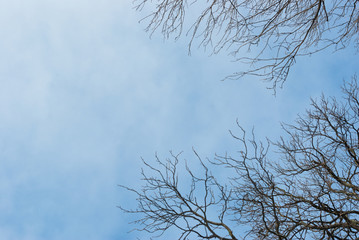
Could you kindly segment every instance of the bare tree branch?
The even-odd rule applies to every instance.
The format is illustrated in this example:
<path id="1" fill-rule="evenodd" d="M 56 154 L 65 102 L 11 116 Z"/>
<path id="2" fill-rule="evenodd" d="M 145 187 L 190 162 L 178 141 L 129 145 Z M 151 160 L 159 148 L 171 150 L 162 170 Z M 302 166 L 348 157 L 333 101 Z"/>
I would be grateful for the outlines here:
<path id="1" fill-rule="evenodd" d="M 263 143 L 256 140 L 253 131 L 248 138 L 244 129 L 239 126 L 240 134 L 230 133 L 240 143 L 240 151 L 233 156 L 226 154 L 205 162 L 194 152 L 200 163 L 202 174 L 186 165 L 187 182 L 178 176 L 179 156 L 172 154 L 171 158 L 163 161 L 156 157 L 157 167 L 144 161 L 149 174 L 142 172 L 144 184 L 141 190 L 121 186 L 137 195 L 138 208 L 132 210 L 122 209 L 126 212 L 136 214 L 140 218 L 134 223 L 140 227 L 138 230 L 156 234 L 160 236 L 169 229 L 176 228 L 179 234 L 178 239 L 212 239 L 223 240 L 248 239 L 359 239 L 359 101 L 358 97 L 359 89 L 355 76 L 352 81 L 344 84 L 342 101 L 324 97 L 318 100 L 312 100 L 311 108 L 303 115 L 299 116 L 295 124 L 282 126 L 286 134 L 276 144 L 269 141 Z M 221 168 L 228 171 L 228 179 L 223 183 L 212 174 L 210 168 L 217 169 Z M 275 152 L 268 152 L 273 147 L 277 148 Z"/>
<path id="2" fill-rule="evenodd" d="M 185 26 L 185 20 L 194 18 L 186 31 L 191 37 L 189 45 L 189 51 L 195 40 L 199 39 L 199 45 L 213 50 L 214 54 L 227 49 L 235 60 L 250 64 L 249 70 L 239 71 L 229 76 L 229 78 L 236 79 L 248 75 L 253 75 L 270 82 L 274 90 L 279 86 L 281 87 L 288 77 L 289 72 L 297 57 L 310 55 L 332 46 L 334 50 L 345 48 L 352 42 L 359 44 L 358 32 L 359 28 L 359 12 L 357 8 L 358 0 L 335 0 L 331 1 L 319 0 L 306 0 L 302 1 L 282 0 L 267 1 L 259 0 L 211 0 L 203 1 L 191 0 L 135 0 L 136 10 L 142 10 L 149 4 L 150 14 L 144 18 L 148 23 L 147 31 L 153 32 L 159 29 L 167 39 L 173 34 L 176 39 L 181 35 Z"/>

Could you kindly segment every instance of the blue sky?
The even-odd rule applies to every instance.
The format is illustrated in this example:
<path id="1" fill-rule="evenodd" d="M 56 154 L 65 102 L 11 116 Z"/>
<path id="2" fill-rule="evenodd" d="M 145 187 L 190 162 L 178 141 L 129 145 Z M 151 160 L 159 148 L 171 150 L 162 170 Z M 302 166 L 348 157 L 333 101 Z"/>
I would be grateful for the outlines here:
<path id="1" fill-rule="evenodd" d="M 224 76 L 247 66 L 232 62 L 226 54 L 211 56 L 202 49 L 193 49 L 191 57 L 186 54 L 188 38 L 184 37 L 177 41 L 164 41 L 158 32 L 150 39 L 148 33 L 144 32 L 145 23 L 137 23 L 143 15 L 135 11 L 130 1 L 39 0 L 27 1 L 1 1 L 0 16 L 0 183 L 0 239 L 10 240 L 77 239 L 99 240 L 126 239 L 131 240 L 142 235 L 138 233 L 127 233 L 133 226 L 127 224 L 131 217 L 122 213 L 116 206 L 120 204 L 134 205 L 133 196 L 118 188 L 117 184 L 139 185 L 141 162 L 140 157 L 152 160 L 156 151 L 162 158 L 169 155 L 169 150 L 176 152 L 184 151 L 183 157 L 189 160 L 193 157 L 192 146 L 204 157 L 212 157 L 215 152 L 236 151 L 236 144 L 228 134 L 228 129 L 235 129 L 236 118 L 247 129 L 254 127 L 260 137 L 268 136 L 274 138 L 280 134 L 280 121 L 290 122 L 308 107 L 310 97 L 318 97 L 323 92 L 329 95 L 340 95 L 339 89 L 343 79 L 350 79 L 357 69 L 358 61 L 353 48 L 333 54 L 330 50 L 304 59 L 299 59 L 283 89 L 278 90 L 276 98 L 266 88 L 267 84 L 258 80 L 220 81 Z"/>

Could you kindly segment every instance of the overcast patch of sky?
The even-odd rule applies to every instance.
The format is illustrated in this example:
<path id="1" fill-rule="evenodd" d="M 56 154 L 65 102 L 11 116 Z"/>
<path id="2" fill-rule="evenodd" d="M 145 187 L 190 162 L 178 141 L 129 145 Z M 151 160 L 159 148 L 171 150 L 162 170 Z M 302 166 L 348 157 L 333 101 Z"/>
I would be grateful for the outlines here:
<path id="1" fill-rule="evenodd" d="M 165 42 L 158 37 L 151 40 L 143 30 L 144 25 L 138 24 L 139 14 L 133 11 L 130 1 L 38 1 L 2 1 L 0 16 L 0 30 L 2 34 L 0 41 L 0 157 L 0 239 L 130 239 L 138 234 L 125 234 L 130 227 L 127 223 L 131 217 L 122 213 L 116 207 L 119 203 L 128 202 L 129 195 L 116 187 L 117 183 L 139 185 L 140 155 L 147 159 L 152 158 L 156 151 L 163 157 L 168 156 L 168 150 L 185 151 L 184 157 L 191 159 L 192 145 L 205 157 L 210 157 L 216 152 L 235 150 L 236 144 L 228 134 L 228 129 L 234 129 L 236 117 L 247 129 L 254 126 L 261 136 L 276 136 L 280 127 L 279 121 L 291 120 L 309 104 L 307 96 L 338 87 L 336 66 L 353 69 L 347 62 L 350 57 L 342 59 L 341 66 L 323 56 L 314 58 L 311 63 L 304 62 L 295 70 L 290 80 L 275 98 L 261 81 L 218 81 L 226 75 L 238 70 L 239 64 L 229 62 L 229 58 L 223 54 L 210 57 L 202 51 L 194 49 L 192 56 L 187 56 L 186 45 L 187 39 Z M 327 65 L 332 66 L 327 73 Z"/>

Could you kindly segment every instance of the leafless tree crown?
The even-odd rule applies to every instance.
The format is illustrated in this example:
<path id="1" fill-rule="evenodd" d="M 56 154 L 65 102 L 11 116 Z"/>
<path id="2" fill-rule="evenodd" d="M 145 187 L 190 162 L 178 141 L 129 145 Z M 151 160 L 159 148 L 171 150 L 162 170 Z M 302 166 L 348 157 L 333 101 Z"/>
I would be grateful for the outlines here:
<path id="1" fill-rule="evenodd" d="M 202 46 L 212 48 L 215 54 L 223 49 L 228 50 L 233 54 L 235 60 L 251 64 L 249 70 L 234 73 L 230 78 L 237 78 L 246 75 L 260 76 L 264 80 L 271 81 L 274 89 L 286 80 L 290 69 L 298 56 L 308 55 L 332 46 L 336 49 L 340 49 L 346 47 L 352 39 L 357 45 L 358 41 L 359 17 L 358 0 L 333 0 L 329 1 L 319 0 L 305 0 L 301 1 L 285 0 L 212 0 L 203 1 L 191 0 L 135 0 L 136 8 L 141 11 L 145 5 L 151 5 L 153 10 L 146 18 L 149 23 L 147 30 L 152 32 L 159 29 L 166 38 L 172 35 L 178 37 L 183 32 L 185 18 L 193 18 L 188 16 L 189 11 L 195 9 L 200 12 L 194 19 L 190 28 L 186 32 L 191 36 L 190 47 L 193 41 L 198 38 Z M 253 49 L 253 53 L 247 52 L 244 57 L 243 50 Z"/>
<path id="2" fill-rule="evenodd" d="M 150 175 L 143 174 L 144 186 L 139 190 L 124 187 L 137 195 L 138 208 L 124 211 L 137 214 L 139 218 L 136 222 L 141 230 L 160 235 L 170 229 L 175 228 L 179 233 L 177 239 L 211 239 L 224 240 L 249 239 L 359 239 L 359 101 L 358 96 L 359 88 L 355 79 L 343 87 L 344 97 L 342 101 L 323 97 L 319 100 L 313 100 L 311 109 L 297 119 L 296 124 L 283 126 L 286 135 L 278 142 L 269 144 L 256 141 L 253 134 L 248 138 L 245 131 L 240 127 L 241 133 L 233 136 L 241 145 L 239 152 L 234 155 L 217 156 L 214 160 L 204 162 L 199 158 L 203 171 L 201 177 L 187 166 L 187 172 L 191 182 L 186 192 L 181 184 L 178 175 L 179 156 L 175 155 L 165 161 L 157 160 L 158 165 L 154 166 L 145 162 L 147 169 L 151 171 Z M 220 183 L 209 168 L 226 168 L 231 173 L 225 183 Z M 275 152 L 268 152 L 273 147 L 277 148 Z"/>

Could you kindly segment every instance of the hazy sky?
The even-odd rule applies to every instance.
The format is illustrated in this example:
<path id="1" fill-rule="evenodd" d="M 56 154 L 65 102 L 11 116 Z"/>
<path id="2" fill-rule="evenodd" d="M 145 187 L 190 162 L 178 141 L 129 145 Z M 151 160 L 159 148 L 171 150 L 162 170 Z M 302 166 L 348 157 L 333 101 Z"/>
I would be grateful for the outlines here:
<path id="1" fill-rule="evenodd" d="M 0 21 L 0 240 L 73 240 L 84 239 L 89 240 L 136 239 L 137 233 L 127 233 L 133 226 L 127 224 L 131 217 L 122 213 L 116 206 L 125 204 L 134 205 L 133 196 L 119 188 L 116 184 L 140 185 L 141 157 L 152 160 L 156 151 L 162 157 L 169 156 L 169 150 L 176 152 L 184 151 L 183 157 L 191 160 L 193 147 L 204 157 L 212 157 L 215 152 L 236 151 L 236 144 L 228 133 L 229 129 L 236 130 L 235 123 L 236 119 L 248 130 L 254 126 L 259 136 L 274 138 L 280 134 L 280 121 L 291 122 L 310 105 L 309 97 L 319 97 L 322 92 L 328 95 L 339 95 L 342 79 L 350 79 L 358 67 L 358 60 L 352 48 L 334 54 L 330 51 L 303 59 L 299 59 L 283 89 L 278 90 L 276 98 L 265 88 L 269 85 L 257 80 L 220 81 L 225 75 L 247 67 L 233 62 L 224 54 L 209 57 L 210 52 L 194 48 L 191 56 L 186 55 L 188 38 L 184 37 L 176 42 L 172 40 L 164 41 L 158 32 L 151 40 L 144 30 L 146 24 L 137 22 L 143 15 L 133 9 L 132 1 L 122 0 L 61 0 L 1 1 Z"/>

